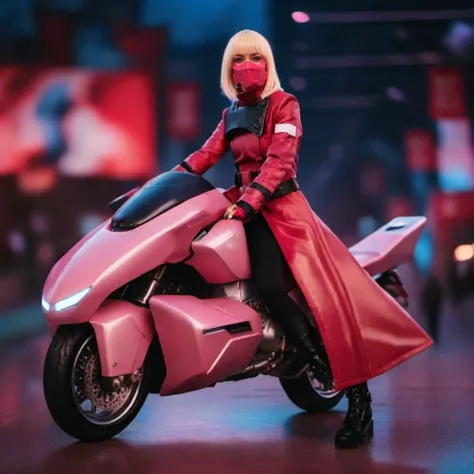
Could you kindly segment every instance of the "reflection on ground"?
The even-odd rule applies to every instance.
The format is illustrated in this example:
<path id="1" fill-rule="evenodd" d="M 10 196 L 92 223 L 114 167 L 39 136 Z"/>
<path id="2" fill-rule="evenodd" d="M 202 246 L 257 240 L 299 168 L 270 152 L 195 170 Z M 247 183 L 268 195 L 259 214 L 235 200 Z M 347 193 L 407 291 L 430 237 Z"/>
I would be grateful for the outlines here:
<path id="1" fill-rule="evenodd" d="M 375 439 L 370 446 L 356 451 L 336 451 L 333 446 L 333 437 L 343 417 L 346 404 L 345 399 L 335 412 L 323 415 L 310 415 L 299 412 L 286 398 L 276 380 L 263 377 L 239 383 L 229 383 L 199 392 L 170 398 L 150 397 L 138 419 L 116 440 L 96 445 L 76 443 L 61 432 L 51 420 L 44 403 L 41 378 L 43 359 L 49 342 L 47 335 L 7 344 L 0 351 L 0 472 L 10 474 L 141 473 L 235 473 L 240 472 L 263 473 L 388 474 L 453 474 L 474 472 L 474 411 L 472 405 L 474 398 L 474 380 L 465 370 L 474 365 L 474 317 L 467 311 L 445 313 L 441 344 L 391 372 L 371 382 L 376 423 Z"/>

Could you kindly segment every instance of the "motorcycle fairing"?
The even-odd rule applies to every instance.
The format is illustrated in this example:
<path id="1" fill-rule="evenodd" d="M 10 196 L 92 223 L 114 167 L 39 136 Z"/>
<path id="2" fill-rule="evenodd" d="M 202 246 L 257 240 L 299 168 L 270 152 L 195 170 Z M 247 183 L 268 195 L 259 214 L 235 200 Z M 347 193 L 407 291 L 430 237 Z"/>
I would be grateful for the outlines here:
<path id="1" fill-rule="evenodd" d="M 192 246 L 193 256 L 186 263 L 196 269 L 208 284 L 222 284 L 251 279 L 251 268 L 245 231 L 241 222 L 236 220 L 221 220 L 214 225 L 210 230 L 204 233 L 193 241 Z"/>
<path id="2" fill-rule="evenodd" d="M 162 396 L 188 392 L 208 387 L 233 374 L 243 371 L 252 361 L 262 337 L 261 319 L 257 312 L 245 304 L 231 298 L 215 298 L 202 300 L 192 296 L 161 295 L 150 298 L 150 306 L 166 366 L 166 376 L 160 392 Z"/>
<path id="3" fill-rule="evenodd" d="M 43 311 L 49 323 L 54 325 L 83 323 L 88 321 L 97 309 L 112 292 L 147 272 L 152 270 L 165 263 L 174 263 L 181 262 L 189 256 L 192 240 L 202 229 L 218 220 L 223 214 L 230 203 L 219 190 L 215 189 L 189 200 L 175 207 L 158 217 L 128 232 L 114 232 L 110 230 L 110 219 L 84 238 L 62 257 L 48 277 L 42 294 L 47 303 L 52 305 L 91 286 L 89 293 L 75 306 L 59 312 L 51 311 Z"/>

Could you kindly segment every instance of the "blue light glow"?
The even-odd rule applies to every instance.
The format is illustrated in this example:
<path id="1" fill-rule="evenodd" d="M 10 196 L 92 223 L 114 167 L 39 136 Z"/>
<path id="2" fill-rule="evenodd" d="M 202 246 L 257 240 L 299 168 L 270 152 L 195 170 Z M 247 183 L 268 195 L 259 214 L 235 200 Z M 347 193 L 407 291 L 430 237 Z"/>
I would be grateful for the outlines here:
<path id="1" fill-rule="evenodd" d="M 430 270 L 432 265 L 433 257 L 433 243 L 432 238 L 428 230 L 425 230 L 420 239 L 418 244 L 415 249 L 414 256 L 417 267 L 423 274 L 427 274 Z"/>
<path id="2" fill-rule="evenodd" d="M 191 2 L 187 0 L 175 0 L 171 2 L 159 2 L 155 0 L 142 0 L 140 20 L 144 26 L 168 26 L 172 41 L 176 44 L 182 46 L 198 46 L 207 42 L 217 40 L 224 36 L 229 36 L 241 29 L 254 29 L 265 35 L 268 35 L 269 25 L 268 0 L 208 0 L 204 2 Z"/>

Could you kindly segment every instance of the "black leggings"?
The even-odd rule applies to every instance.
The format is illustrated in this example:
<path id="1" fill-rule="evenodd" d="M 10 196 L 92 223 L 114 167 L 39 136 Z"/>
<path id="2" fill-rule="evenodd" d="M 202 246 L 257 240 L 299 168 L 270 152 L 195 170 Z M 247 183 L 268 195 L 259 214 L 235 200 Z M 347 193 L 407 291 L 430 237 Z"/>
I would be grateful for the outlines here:
<path id="1" fill-rule="evenodd" d="M 303 351 L 310 360 L 315 352 L 329 370 L 329 361 L 318 328 L 313 326 L 304 312 L 299 306 L 287 293 L 285 283 L 292 274 L 278 243 L 265 219 L 262 214 L 258 214 L 245 225 L 253 277 L 258 291 L 261 297 L 270 310 L 272 318 L 277 322 L 289 340 Z"/>
<path id="2" fill-rule="evenodd" d="M 298 316 L 302 311 L 300 308 L 286 292 L 285 283 L 288 279 L 291 272 L 277 241 L 265 219 L 262 214 L 258 214 L 245 224 L 253 278 L 259 293 L 263 300 L 270 310 L 272 315 L 285 332 L 286 322 L 290 319 Z"/>

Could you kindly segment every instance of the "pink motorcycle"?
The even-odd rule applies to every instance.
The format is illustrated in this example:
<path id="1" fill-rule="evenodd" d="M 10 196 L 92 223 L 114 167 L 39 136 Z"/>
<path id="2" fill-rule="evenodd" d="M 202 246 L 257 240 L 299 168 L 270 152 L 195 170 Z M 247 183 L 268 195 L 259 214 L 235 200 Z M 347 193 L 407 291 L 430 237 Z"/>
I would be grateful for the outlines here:
<path id="1" fill-rule="evenodd" d="M 56 263 L 45 283 L 42 305 L 53 338 L 46 357 L 44 372 L 44 393 L 50 413 L 59 427 L 73 437 L 87 441 L 98 441 L 111 438 L 126 428 L 138 414 L 149 393 L 167 396 L 213 387 L 216 383 L 246 379 L 262 374 L 277 377 L 290 400 L 302 409 L 311 412 L 328 411 L 337 405 L 343 396 L 343 392 L 322 392 L 304 360 L 275 323 L 253 287 L 245 233 L 241 221 L 221 219 L 230 202 L 226 193 L 214 187 L 204 178 L 187 173 L 167 172 L 151 180 L 130 198 L 118 198 L 119 207 L 113 216 L 84 238 Z M 353 255 L 374 279 L 402 304 L 407 305 L 407 296 L 394 267 L 410 258 L 426 222 L 425 217 L 405 217 L 393 220 L 351 248 Z M 289 293 L 302 306 L 304 301 L 298 289 Z"/>

